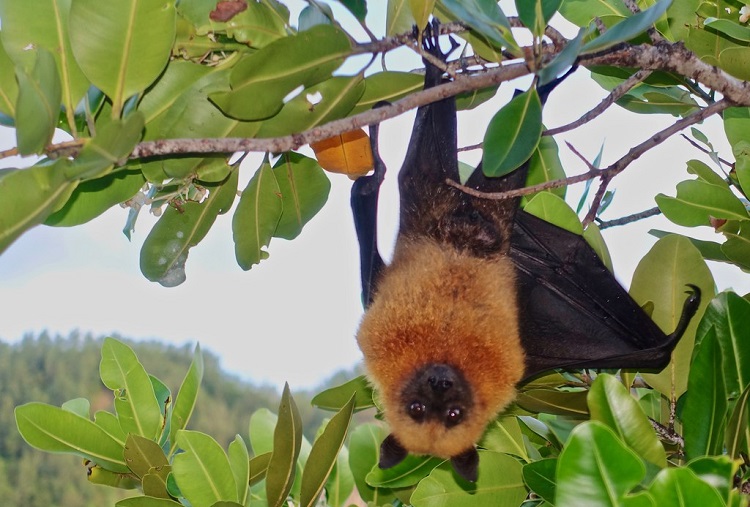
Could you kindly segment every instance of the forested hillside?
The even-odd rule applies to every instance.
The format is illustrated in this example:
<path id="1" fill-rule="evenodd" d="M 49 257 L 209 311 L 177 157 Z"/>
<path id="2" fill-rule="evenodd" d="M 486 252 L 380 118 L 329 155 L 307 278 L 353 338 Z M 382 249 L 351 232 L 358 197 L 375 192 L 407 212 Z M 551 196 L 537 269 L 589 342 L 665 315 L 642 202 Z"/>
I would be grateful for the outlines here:
<path id="1" fill-rule="evenodd" d="M 87 484 L 85 467 L 79 459 L 42 453 L 28 446 L 17 433 L 13 412 L 15 406 L 32 401 L 38 401 L 59 405 L 72 398 L 84 397 L 90 400 L 92 412 L 102 409 L 112 410 L 112 393 L 102 385 L 99 376 L 99 364 L 102 339 L 74 334 L 68 337 L 53 337 L 43 334 L 37 337 L 29 336 L 14 344 L 0 342 L 0 496 L 3 507 L 89 507 L 114 505 L 115 499 L 133 495 L 118 489 Z M 279 394 L 275 388 L 253 386 L 221 371 L 218 357 L 204 350 L 205 371 L 196 409 L 189 427 L 210 434 L 225 446 L 238 433 L 246 437 L 250 416 L 255 410 L 265 407 L 275 411 L 278 405 Z M 157 376 L 175 391 L 184 377 L 193 355 L 193 345 L 177 347 L 154 342 L 129 342 L 148 371 Z M 327 414 L 311 407 L 309 400 L 314 393 L 295 393 L 308 437 L 314 436 L 314 431 Z"/>

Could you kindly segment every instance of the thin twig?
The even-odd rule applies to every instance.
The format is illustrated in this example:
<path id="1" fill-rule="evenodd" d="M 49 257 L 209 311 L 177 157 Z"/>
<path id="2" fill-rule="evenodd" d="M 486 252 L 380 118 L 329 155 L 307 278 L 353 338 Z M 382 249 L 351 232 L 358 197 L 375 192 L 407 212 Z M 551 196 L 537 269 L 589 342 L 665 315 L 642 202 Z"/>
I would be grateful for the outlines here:
<path id="1" fill-rule="evenodd" d="M 712 152 L 707 149 L 688 137 L 686 134 L 681 134 L 681 138 L 682 137 L 694 147 L 700 151 L 710 156 Z M 732 169 L 733 164 L 717 155 L 717 160 L 721 163 Z"/>
<path id="2" fill-rule="evenodd" d="M 572 130 L 594 119 L 600 115 L 613 104 L 638 84 L 647 78 L 653 71 L 649 70 L 639 70 L 622 83 L 613 89 L 608 96 L 603 99 L 597 106 L 583 115 L 578 119 L 566 125 L 546 130 L 543 134 L 549 136 Z"/>
<path id="3" fill-rule="evenodd" d="M 666 427 L 657 421 L 649 417 L 649 421 L 660 439 L 671 444 L 676 445 L 681 449 L 684 447 L 684 438 L 679 434 L 675 432 L 673 428 Z"/>
<path id="4" fill-rule="evenodd" d="M 661 214 L 661 211 L 657 206 L 643 211 L 608 221 L 597 220 L 597 224 L 600 229 L 605 229 L 618 226 L 626 225 L 647 218 Z"/>
<path id="5" fill-rule="evenodd" d="M 561 179 L 549 181 L 527 187 L 500 192 L 483 192 L 461 184 L 451 179 L 446 179 L 446 184 L 460 190 L 465 193 L 474 197 L 492 200 L 501 200 L 529 195 L 541 191 L 561 187 L 593 179 L 601 176 L 600 171 L 596 171 L 568 177 Z"/>
<path id="6" fill-rule="evenodd" d="M 479 143 L 462 147 L 457 148 L 457 152 L 474 151 L 472 150 L 482 149 L 483 145 L 483 143 Z"/>

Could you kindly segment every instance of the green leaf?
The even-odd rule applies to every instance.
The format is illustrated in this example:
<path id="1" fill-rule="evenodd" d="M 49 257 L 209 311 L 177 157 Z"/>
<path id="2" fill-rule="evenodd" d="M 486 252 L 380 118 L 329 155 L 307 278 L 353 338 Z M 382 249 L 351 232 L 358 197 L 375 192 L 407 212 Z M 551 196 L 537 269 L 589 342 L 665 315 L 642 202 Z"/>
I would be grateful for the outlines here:
<path id="1" fill-rule="evenodd" d="M 276 230 L 282 213 L 282 202 L 279 186 L 274 173 L 266 159 L 251 179 L 242 193 L 233 218 L 232 227 L 237 262 L 242 269 L 247 270 L 270 255 L 262 248 L 268 245 Z"/>
<path id="2" fill-rule="evenodd" d="M 204 368 L 203 356 L 200 349 L 200 345 L 196 344 L 190 366 L 177 393 L 171 418 L 169 440 L 172 447 L 171 455 L 176 447 L 176 435 L 179 430 L 185 429 L 195 408 L 198 393 L 203 376 Z"/>
<path id="3" fill-rule="evenodd" d="M 181 492 L 193 507 L 209 507 L 219 501 L 237 501 L 237 488 L 229 461 L 221 446 L 211 437 L 201 432 L 185 430 L 177 432 L 177 445 L 185 451 L 174 456 L 173 467 L 173 473 Z"/>
<path id="4" fill-rule="evenodd" d="M 616 0 L 568 0 L 563 2 L 559 10 L 560 14 L 573 24 L 580 27 L 586 27 L 597 17 L 601 18 L 611 16 L 625 17 L 631 15 L 631 13 L 622 1 Z"/>
<path id="5" fill-rule="evenodd" d="M 1 33 L 2 43 L 8 56 L 17 64 L 26 69 L 33 67 L 33 51 L 28 51 L 29 48 L 45 48 L 54 58 L 58 72 L 61 91 L 61 99 L 70 118 L 89 87 L 89 83 L 72 54 L 69 39 L 69 16 L 71 0 L 40 0 L 33 2 L 13 1 L 0 1 L 0 19 L 4 20 Z M 0 57 L 0 83 L 0 111 L 13 116 L 12 109 L 8 112 L 3 106 L 3 90 L 12 96 L 13 87 L 6 88 L 3 78 L 13 78 L 12 69 L 4 66 Z"/>
<path id="6" fill-rule="evenodd" d="M 523 210 L 572 233 L 579 235 L 583 235 L 583 228 L 581 223 L 576 214 L 564 200 L 556 195 L 548 192 L 541 192 L 532 197 Z"/>
<path id="7" fill-rule="evenodd" d="M 249 2 L 246 9 L 226 22 L 226 34 L 239 42 L 245 43 L 252 48 L 259 49 L 287 35 L 286 24 L 269 5 L 257 2 Z"/>
<path id="8" fill-rule="evenodd" d="M 0 174 L 0 195 L 9 196 L 0 200 L 0 253 L 4 250 L 24 232 L 32 227 L 41 223 L 54 211 L 68 199 L 76 184 L 66 181 L 64 174 L 64 167 L 69 161 L 61 160 L 49 165 L 41 165 L 19 170 L 12 170 Z"/>
<path id="9" fill-rule="evenodd" d="M 651 301 L 655 307 L 650 318 L 666 333 L 672 333 L 678 323 L 687 294 L 687 284 L 697 285 L 702 293 L 701 306 L 674 350 L 670 364 L 658 374 L 643 374 L 644 379 L 655 389 L 667 397 L 682 395 L 687 388 L 687 378 L 696 330 L 703 310 L 714 294 L 714 282 L 710 271 L 698 251 L 686 238 L 672 234 L 659 240 L 641 260 L 636 268 L 630 288 L 630 295 L 642 306 Z"/>
<path id="10" fill-rule="evenodd" d="M 561 179 L 565 177 L 565 173 L 560 160 L 558 147 L 557 143 L 552 136 L 542 136 L 529 161 L 529 168 L 526 185 L 530 186 L 550 181 Z M 566 191 L 565 187 L 551 188 L 548 192 L 564 199 Z"/>
<path id="11" fill-rule="evenodd" d="M 177 507 L 183 505 L 170 499 L 157 498 L 146 496 L 140 496 L 138 497 L 133 497 L 118 501 L 115 505 L 117 507 Z"/>
<path id="12" fill-rule="evenodd" d="M 511 50 L 518 50 L 518 46 L 513 37 L 508 19 L 494 0 L 441 0 L 440 2 L 455 18 L 459 19 L 473 30 L 493 43 Z"/>
<path id="13" fill-rule="evenodd" d="M 252 486 L 265 478 L 272 454 L 272 452 L 268 452 L 254 457 L 249 461 L 249 485 Z"/>
<path id="14" fill-rule="evenodd" d="M 504 416 L 497 419 L 489 424 L 484 434 L 480 443 L 481 447 L 493 451 L 500 452 L 520 457 L 526 462 L 530 461 L 525 445 L 522 431 L 517 417 L 513 416 Z"/>
<path id="15" fill-rule="evenodd" d="M 732 505 L 729 501 L 731 495 L 731 491 L 734 486 L 734 477 L 736 465 L 730 457 L 725 455 L 719 456 L 709 456 L 701 457 L 691 461 L 687 464 L 687 468 L 694 472 L 699 478 L 709 484 L 718 491 L 721 497 L 727 501 L 727 505 Z"/>
<path id="16" fill-rule="evenodd" d="M 83 224 L 95 218 L 114 206 L 130 199 L 142 188 L 146 181 L 139 169 L 124 169 L 113 172 L 102 177 L 82 182 L 76 186 L 67 202 L 58 210 L 48 216 L 44 222 L 44 225 L 68 227 Z"/>
<path id="17" fill-rule="evenodd" d="M 576 37 L 568 42 L 560 53 L 555 56 L 553 60 L 538 71 L 539 81 L 538 85 L 544 85 L 551 82 L 574 64 L 580 53 L 583 40 L 589 33 L 589 29 L 581 28 Z"/>
<path id="18" fill-rule="evenodd" d="M 77 415 L 86 419 L 89 419 L 90 415 L 90 402 L 85 398 L 75 398 L 64 403 L 61 405 L 61 409 L 69 411 Z"/>
<path id="19" fill-rule="evenodd" d="M 492 99 L 496 94 L 498 89 L 497 85 L 485 88 L 479 89 L 466 92 L 456 95 L 456 108 L 458 111 L 471 110 Z"/>
<path id="20" fill-rule="evenodd" d="M 302 425 L 299 412 L 291 395 L 288 384 L 285 384 L 279 408 L 279 414 L 273 438 L 273 454 L 270 461 L 266 478 L 266 490 L 269 506 L 274 507 L 279 507 L 285 504 L 287 496 L 291 490 L 295 478 L 297 459 L 300 453 L 302 438 Z"/>
<path id="21" fill-rule="evenodd" d="M 479 451 L 480 459 L 477 483 L 469 483 L 457 477 L 453 471 L 450 463 L 446 462 L 433 470 L 429 476 L 419 483 L 410 498 L 414 507 L 433 507 L 449 505 L 469 505 L 479 507 L 504 505 L 513 506 L 520 505 L 527 494 L 522 477 L 522 465 L 510 456 L 489 451 Z"/>
<path id="22" fill-rule="evenodd" d="M 747 455 L 750 450 L 750 386 L 749 384 L 737 400 L 728 420 L 725 433 L 725 447 L 729 456 L 735 459 L 739 459 L 743 453 Z"/>
<path id="23" fill-rule="evenodd" d="M 609 29 L 603 34 L 583 45 L 582 52 L 595 52 L 625 41 L 629 40 L 639 35 L 654 25 L 659 18 L 664 14 L 672 2 L 672 0 L 658 0 L 653 6 L 629 17 Z"/>
<path id="24" fill-rule="evenodd" d="M 175 287 L 186 280 L 185 265 L 190 249 L 202 241 L 214 223 L 218 215 L 228 210 L 231 206 L 236 194 L 239 171 L 235 169 L 226 182 L 210 189 L 208 197 L 201 203 L 190 201 L 184 203 L 178 208 L 169 206 L 147 237 L 141 249 L 140 263 L 141 271 L 147 279 L 157 282 L 166 287 Z"/>
<path id="25" fill-rule="evenodd" d="M 588 411 L 586 400 L 586 392 L 582 391 L 560 391 L 552 389 L 533 389 L 518 393 L 516 403 L 523 408 L 531 412 L 573 416 L 588 416 Z"/>
<path id="26" fill-rule="evenodd" d="M 20 66 L 15 70 L 19 88 L 16 110 L 15 126 L 19 155 L 41 154 L 51 141 L 60 112 L 61 98 L 61 84 L 56 64 L 53 55 L 44 48 L 39 48 L 36 52 L 36 58 L 33 68 L 28 72 Z"/>
<path id="27" fill-rule="evenodd" d="M 125 101 L 130 97 L 144 90 L 157 79 L 167 64 L 175 37 L 176 29 L 176 14 L 173 0 L 126 0 L 110 3 L 93 0 L 74 0 L 70 13 L 70 38 L 74 56 L 86 77 L 112 100 L 112 117 L 120 117 Z"/>
<path id="28" fill-rule="evenodd" d="M 436 0 L 409 0 L 409 7 L 413 17 L 415 20 L 415 25 L 421 29 L 427 25 L 429 18 L 433 11 Z"/>
<path id="29" fill-rule="evenodd" d="M 679 507 L 720 507 L 726 505 L 722 500 L 717 490 L 702 480 L 691 470 L 687 468 L 670 468 L 661 471 L 656 477 L 648 490 L 649 494 L 653 497 L 657 505 L 679 505 Z"/>
<path id="30" fill-rule="evenodd" d="M 720 345 L 721 357 L 721 377 L 724 383 L 727 396 L 731 399 L 737 399 L 750 383 L 750 350 L 747 346 L 746 330 L 750 328 L 750 301 L 732 292 L 725 292 L 720 294 L 710 302 L 697 333 L 699 338 L 708 334 L 713 327 Z"/>
<path id="31" fill-rule="evenodd" d="M 237 497 L 240 503 L 244 505 L 247 501 L 249 489 L 248 487 L 251 479 L 250 459 L 247 447 L 244 441 L 240 435 L 236 435 L 234 440 L 229 444 L 228 451 L 228 456 L 232 472 L 234 476 L 237 489 Z"/>
<path id="32" fill-rule="evenodd" d="M 619 506 L 626 495 L 644 478 L 646 470 L 644 465 L 635 453 L 626 447 L 617 437 L 613 431 L 600 422 L 588 421 L 576 427 L 573 431 L 568 442 L 559 457 L 556 476 L 557 482 L 555 505 L 560 506 L 586 505 L 609 506 Z"/>
<path id="33" fill-rule="evenodd" d="M 315 159 L 307 157 L 295 152 L 288 152 L 283 154 L 274 166 L 273 171 L 282 200 L 282 212 L 280 216 L 273 236 L 291 240 L 300 234 L 304 225 L 310 221 L 320 210 L 327 200 L 331 185 L 325 173 Z"/>
<path id="34" fill-rule="evenodd" d="M 17 81 L 15 75 L 15 69 L 12 61 L 5 49 L 1 37 L 0 40 L 0 114 L 7 116 L 13 120 L 16 115 L 16 104 L 19 90 Z M 0 30 L 0 35 L 4 35 L 7 30 Z"/>
<path id="35" fill-rule="evenodd" d="M 364 22 L 367 14 L 367 5 L 365 0 L 339 0 L 360 22 Z"/>
<path id="36" fill-rule="evenodd" d="M 83 418 L 67 410 L 42 403 L 29 403 L 16 407 L 15 412 L 16 425 L 23 439 L 31 446 L 47 452 L 73 454 L 89 460 L 113 472 L 122 473 L 130 473 L 123 456 L 123 447 L 101 428 L 88 419 Z"/>
<path id="37" fill-rule="evenodd" d="M 129 473 L 120 473 L 112 472 L 90 462 L 85 463 L 87 477 L 87 481 L 93 484 L 103 485 L 123 489 L 136 489 L 141 487 L 141 481 Z"/>
<path id="38" fill-rule="evenodd" d="M 484 139 L 483 170 L 488 177 L 498 177 L 509 173 L 527 161 L 534 152 L 540 140 L 542 129 L 542 106 L 536 89 L 532 89 L 517 96 L 496 113 L 489 123 Z"/>
<path id="39" fill-rule="evenodd" d="M 350 113 L 352 115 L 372 109 L 373 106 L 380 101 L 384 101 L 393 102 L 423 88 L 424 82 L 424 76 L 408 72 L 385 71 L 373 74 L 365 78 L 365 90 L 356 105 Z"/>
<path id="40" fill-rule="evenodd" d="M 735 22 L 728 19 L 720 19 L 713 17 L 709 17 L 703 21 L 704 26 L 709 27 L 727 35 L 735 39 L 746 42 L 750 42 L 750 28 Z"/>
<path id="41" fill-rule="evenodd" d="M 408 0 L 387 0 L 386 24 L 385 31 L 385 36 L 394 36 L 405 32 L 409 32 L 415 23 L 415 21 L 410 9 Z"/>
<path id="42" fill-rule="evenodd" d="M 273 117 L 262 123 L 258 132 L 258 137 L 278 137 L 304 131 L 321 124 L 344 117 L 350 112 L 362 95 L 365 89 L 365 82 L 360 75 L 352 77 L 333 77 L 307 89 L 286 103 L 280 111 Z M 318 102 L 310 102 L 318 98 Z"/>
<path id="43" fill-rule="evenodd" d="M 599 374 L 588 393 L 588 404 L 592 419 L 603 423 L 617 434 L 619 439 L 646 461 L 663 468 L 667 465 L 666 454 L 649 421 L 635 399 L 631 396 L 626 388 L 614 376 L 606 374 Z"/>
<path id="44" fill-rule="evenodd" d="M 371 423 L 356 426 L 351 434 L 349 444 L 349 466 L 352 472 L 357 490 L 364 501 L 379 505 L 390 504 L 395 498 L 394 494 L 388 489 L 370 485 L 365 479 L 368 473 L 377 466 L 380 445 L 387 435 L 387 431 L 383 426 Z"/>
<path id="45" fill-rule="evenodd" d="M 382 488 L 394 489 L 411 487 L 417 484 L 424 478 L 429 475 L 432 470 L 445 460 L 434 457 L 413 455 L 409 454 L 403 461 L 392 467 L 385 470 L 375 466 L 366 476 L 366 481 L 369 485 Z"/>
<path id="46" fill-rule="evenodd" d="M 342 447 L 347 434 L 355 406 L 355 399 L 353 395 L 349 401 L 337 414 L 333 416 L 326 426 L 323 432 L 314 442 L 308 458 L 307 464 L 304 469 L 301 482 L 300 505 L 310 507 L 314 505 L 335 465 L 337 457 Z"/>
<path id="47" fill-rule="evenodd" d="M 544 31 L 549 21 L 561 6 L 563 0 L 516 0 L 515 4 L 519 17 L 524 25 L 531 30 L 535 36 L 540 37 L 544 34 Z"/>
<path id="48" fill-rule="evenodd" d="M 374 407 L 373 394 L 373 390 L 366 377 L 361 375 L 339 386 L 327 389 L 314 396 L 311 401 L 312 405 L 324 410 L 339 410 L 346 406 L 348 400 L 354 395 L 355 397 L 355 403 L 354 410 L 358 411 Z"/>
<path id="49" fill-rule="evenodd" d="M 148 472 L 142 477 L 142 488 L 145 495 L 155 497 L 169 499 L 170 495 L 168 491 L 168 481 L 173 468 L 169 465 L 151 467 Z"/>
<path id="50" fill-rule="evenodd" d="M 349 455 L 347 447 L 343 446 L 336 459 L 336 462 L 330 475 L 325 484 L 326 498 L 327 503 L 334 507 L 344 507 L 349 505 L 348 501 L 354 490 L 354 480 L 353 475 L 348 465 Z"/>
<path id="51" fill-rule="evenodd" d="M 68 171 L 66 171 L 68 179 L 92 179 L 101 177 L 110 172 L 115 165 L 121 165 L 126 162 L 128 156 L 141 138 L 145 124 L 143 115 L 136 111 L 123 120 L 116 120 L 110 121 L 97 130 L 97 135 L 86 143 L 79 154 L 74 160 Z"/>
<path id="52" fill-rule="evenodd" d="M 130 433 L 142 436 L 155 441 L 161 431 L 162 415 L 150 378 L 131 348 L 114 338 L 109 337 L 104 340 L 101 351 L 100 376 L 105 386 L 115 392 L 115 408 L 117 412 L 119 421 L 124 433 Z"/>
<path id="53" fill-rule="evenodd" d="M 94 423 L 98 426 L 106 433 L 120 444 L 123 449 L 127 438 L 127 434 L 122 429 L 116 415 L 110 412 L 102 410 L 98 410 L 94 415 Z"/>
<path id="54" fill-rule="evenodd" d="M 698 160 L 689 160 L 687 163 L 687 171 L 688 173 L 697 175 L 701 180 L 714 185 L 728 187 L 727 183 L 721 175 L 717 173 L 704 163 Z"/>
<path id="55" fill-rule="evenodd" d="M 163 451 L 159 445 L 152 440 L 141 437 L 133 434 L 129 434 L 126 443 L 123 454 L 126 461 L 129 467 L 139 478 L 143 478 L 152 468 L 168 466 L 169 464 Z"/>
<path id="56" fill-rule="evenodd" d="M 554 505 L 555 492 L 556 488 L 556 476 L 557 458 L 548 458 L 526 464 L 523 469 L 523 477 L 526 484 L 535 494 L 551 504 Z"/>
<path id="57" fill-rule="evenodd" d="M 273 448 L 273 436 L 278 417 L 266 408 L 262 408 L 255 411 L 251 416 L 249 426 L 249 435 L 251 447 L 253 452 L 256 456 L 272 452 Z"/>
<path id="58" fill-rule="evenodd" d="M 233 68 L 230 80 L 231 91 L 214 93 L 210 95 L 211 100 L 218 105 L 224 113 L 232 117 L 244 120 L 259 120 L 275 115 L 282 107 L 284 98 L 298 86 L 308 87 L 323 81 L 330 77 L 331 73 L 338 68 L 351 51 L 351 44 L 346 34 L 339 29 L 329 25 L 319 25 L 296 35 L 282 38 L 239 61 Z"/>

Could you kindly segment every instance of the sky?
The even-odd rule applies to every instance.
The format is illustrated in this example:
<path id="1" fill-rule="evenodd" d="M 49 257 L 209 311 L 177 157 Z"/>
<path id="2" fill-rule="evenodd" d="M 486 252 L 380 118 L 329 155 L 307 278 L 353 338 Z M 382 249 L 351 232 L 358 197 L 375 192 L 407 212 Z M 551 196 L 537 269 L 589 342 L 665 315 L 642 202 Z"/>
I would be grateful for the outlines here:
<path id="1" fill-rule="evenodd" d="M 170 289 L 144 279 L 139 270 L 139 249 L 157 218 L 142 210 L 131 242 L 121 233 L 128 211 L 117 206 L 87 224 L 71 228 L 35 227 L 0 254 L 0 339 L 9 343 L 43 331 L 64 336 L 74 331 L 100 336 L 113 334 L 139 340 L 158 339 L 177 345 L 198 343 L 219 356 L 224 370 L 254 383 L 282 387 L 285 381 L 294 389 L 312 388 L 342 368 L 351 368 L 362 358 L 354 339 L 361 316 L 358 251 L 349 205 L 350 179 L 331 173 L 331 196 L 322 210 L 293 242 L 274 238 L 269 248 L 270 258 L 244 273 L 235 262 L 231 232 L 232 211 L 219 217 L 204 241 L 192 249 L 186 265 L 187 282 Z M 603 218 L 610 219 L 651 208 L 658 192 L 674 195 L 676 183 L 687 178 L 685 162 L 691 158 L 708 159 L 677 136 L 641 158 L 611 184 L 617 195 Z M 669 116 L 638 116 L 613 106 L 604 116 L 579 130 L 558 137 L 561 158 L 570 175 L 587 170 L 563 143 L 566 139 L 592 161 L 604 142 L 604 164 L 611 163 L 633 146 L 675 121 Z M 404 155 L 414 115 L 414 111 L 381 125 L 381 153 L 389 170 L 382 193 L 379 244 L 387 259 L 392 249 L 398 214 L 396 174 Z M 638 223 L 605 231 L 618 279 L 627 287 L 637 262 L 656 241 L 646 233 L 650 228 L 683 231 L 659 216 Z M 552 94 L 544 113 L 547 127 L 565 124 L 597 104 L 605 94 L 581 69 Z M 503 85 L 489 105 L 459 116 L 459 146 L 480 142 L 491 114 L 509 100 L 515 86 L 528 87 L 528 81 Z M 731 287 L 741 293 L 750 292 L 750 278 L 734 267 L 711 263 L 719 291 Z M 725 158 L 732 158 L 719 121 L 713 119 L 698 127 L 711 139 Z M 260 155 L 254 154 L 242 164 L 241 188 L 260 163 Z M 408 69 L 416 67 L 418 60 L 403 51 L 387 60 Z M 0 151 L 15 145 L 13 130 L 0 127 Z M 28 160 L 0 159 L 0 167 L 25 167 Z M 571 188 L 568 201 L 575 206 L 583 186 Z M 694 229 L 685 232 L 699 238 L 721 240 Z M 466 162 L 477 163 L 478 152 L 464 154 Z"/>

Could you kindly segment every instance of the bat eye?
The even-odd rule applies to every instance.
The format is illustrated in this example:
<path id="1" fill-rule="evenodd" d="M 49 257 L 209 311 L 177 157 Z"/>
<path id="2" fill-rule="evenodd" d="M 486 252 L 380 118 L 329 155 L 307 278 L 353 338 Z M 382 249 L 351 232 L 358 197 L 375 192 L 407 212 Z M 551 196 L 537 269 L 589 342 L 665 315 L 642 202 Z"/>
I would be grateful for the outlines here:
<path id="1" fill-rule="evenodd" d="M 463 412 L 461 408 L 457 407 L 451 407 L 446 413 L 446 425 L 450 427 L 458 424 L 462 420 L 463 416 Z"/>
<path id="2" fill-rule="evenodd" d="M 416 421 L 421 421 L 425 414 L 426 408 L 424 404 L 418 401 L 414 401 L 409 405 L 408 410 L 409 416 Z"/>

